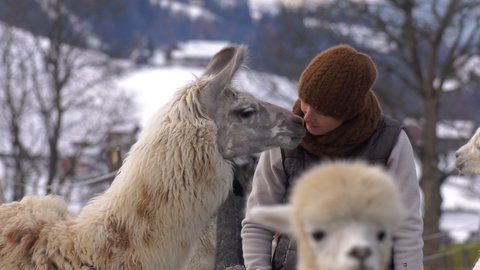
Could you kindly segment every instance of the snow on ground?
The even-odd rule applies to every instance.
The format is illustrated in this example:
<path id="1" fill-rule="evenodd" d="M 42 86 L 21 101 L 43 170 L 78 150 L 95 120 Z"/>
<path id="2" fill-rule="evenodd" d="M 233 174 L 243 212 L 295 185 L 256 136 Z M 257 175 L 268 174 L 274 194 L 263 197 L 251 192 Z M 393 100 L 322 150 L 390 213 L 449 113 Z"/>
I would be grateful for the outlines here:
<path id="1" fill-rule="evenodd" d="M 176 91 L 189 82 L 194 80 L 195 76 L 199 76 L 203 70 L 196 68 L 174 67 L 145 67 L 133 72 L 118 80 L 118 85 L 135 95 L 137 104 L 138 102 L 140 113 L 141 125 L 144 126 L 148 119 L 153 116 L 155 112 L 168 102 Z"/>
<path id="2" fill-rule="evenodd" d="M 448 231 L 450 236 L 456 242 L 463 242 L 469 239 L 471 235 L 480 232 L 480 201 L 479 194 L 474 192 L 475 188 L 471 184 L 477 182 L 475 178 L 471 178 L 459 176 L 450 176 L 441 187 L 442 203 L 442 215 L 440 221 L 440 229 L 443 231 Z"/>

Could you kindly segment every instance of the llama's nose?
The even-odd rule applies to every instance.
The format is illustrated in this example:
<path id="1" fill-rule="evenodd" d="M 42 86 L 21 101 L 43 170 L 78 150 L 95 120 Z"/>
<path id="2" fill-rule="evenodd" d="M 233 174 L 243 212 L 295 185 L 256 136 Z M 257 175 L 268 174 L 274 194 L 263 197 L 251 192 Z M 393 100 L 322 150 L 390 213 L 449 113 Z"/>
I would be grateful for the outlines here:
<path id="1" fill-rule="evenodd" d="M 348 254 L 352 257 L 359 260 L 359 261 L 363 261 L 370 256 L 372 252 L 370 248 L 368 247 L 360 247 L 356 246 L 358 247 L 353 247 Z"/>
<path id="2" fill-rule="evenodd" d="M 298 116 L 294 117 L 294 123 L 295 123 L 299 125 L 303 126 L 304 121 L 303 118 L 302 118 Z"/>

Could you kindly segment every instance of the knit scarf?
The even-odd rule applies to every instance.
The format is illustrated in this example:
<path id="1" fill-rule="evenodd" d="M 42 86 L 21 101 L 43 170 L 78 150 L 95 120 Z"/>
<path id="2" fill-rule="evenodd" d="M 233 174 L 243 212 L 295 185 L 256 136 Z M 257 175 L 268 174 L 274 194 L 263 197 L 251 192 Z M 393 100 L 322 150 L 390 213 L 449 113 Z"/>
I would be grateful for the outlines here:
<path id="1" fill-rule="evenodd" d="M 371 90 L 367 97 L 367 101 L 363 110 L 358 114 L 352 118 L 344 121 L 339 127 L 323 135 L 312 135 L 307 130 L 307 134 L 303 139 L 301 144 L 308 152 L 317 156 L 345 157 L 351 154 L 355 149 L 369 138 L 373 134 L 379 123 L 381 112 L 380 106 L 377 99 Z M 293 112 L 303 118 L 304 115 L 300 108 L 300 100 L 297 100 L 293 107 Z"/>

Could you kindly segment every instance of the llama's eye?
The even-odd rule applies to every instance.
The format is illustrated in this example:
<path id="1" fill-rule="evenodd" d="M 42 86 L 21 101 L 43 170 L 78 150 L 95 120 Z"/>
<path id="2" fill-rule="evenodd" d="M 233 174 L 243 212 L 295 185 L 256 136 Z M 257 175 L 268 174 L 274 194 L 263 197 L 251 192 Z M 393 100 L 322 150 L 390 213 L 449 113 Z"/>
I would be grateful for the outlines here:
<path id="1" fill-rule="evenodd" d="M 322 231 L 316 231 L 312 233 L 312 237 L 315 241 L 319 241 L 323 239 L 325 235 L 326 234 Z"/>
<path id="2" fill-rule="evenodd" d="M 380 231 L 379 233 L 378 231 L 377 238 L 379 241 L 383 241 L 384 240 L 386 235 L 385 231 Z"/>
<path id="3" fill-rule="evenodd" d="M 245 118 L 243 119 L 249 118 L 256 113 L 256 110 L 253 108 L 244 108 L 246 109 L 242 109 L 237 112 L 240 118 Z"/>

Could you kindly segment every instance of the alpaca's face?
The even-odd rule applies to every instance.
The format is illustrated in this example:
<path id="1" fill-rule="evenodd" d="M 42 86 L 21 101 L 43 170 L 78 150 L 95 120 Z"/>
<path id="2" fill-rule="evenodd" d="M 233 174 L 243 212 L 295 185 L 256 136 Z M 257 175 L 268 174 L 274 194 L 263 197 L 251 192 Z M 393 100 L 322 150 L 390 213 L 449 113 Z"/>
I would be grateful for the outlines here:
<path id="1" fill-rule="evenodd" d="M 214 56 L 201 79 L 207 81 L 205 88 L 201 90 L 201 104 L 206 113 L 215 123 L 217 127 L 217 142 L 219 151 L 225 159 L 232 159 L 236 157 L 257 153 L 276 147 L 294 148 L 299 144 L 306 132 L 303 126 L 303 120 L 290 111 L 275 105 L 261 101 L 249 94 L 238 90 L 232 85 L 231 81 L 238 69 L 243 63 L 245 51 L 244 47 L 227 47 Z"/>
<path id="2" fill-rule="evenodd" d="M 316 166 L 304 173 L 302 177 L 298 179 L 293 189 L 289 205 L 269 206 L 260 206 L 247 213 L 252 220 L 277 231 L 290 234 L 298 241 L 298 270 L 385 270 L 390 260 L 392 249 L 392 233 L 401 223 L 406 216 L 406 212 L 393 179 L 383 168 L 369 165 L 365 163 L 337 161 Z"/>
<path id="3" fill-rule="evenodd" d="M 456 167 L 460 172 L 465 173 L 476 174 L 480 174 L 480 127 L 468 142 L 456 151 L 456 159 L 455 163 Z"/>
<path id="4" fill-rule="evenodd" d="M 391 250 L 391 232 L 385 228 L 366 220 L 359 221 L 355 220 L 346 221 L 346 219 L 338 222 L 333 222 L 325 224 L 306 223 L 303 227 L 303 231 L 298 233 L 298 237 L 305 237 L 307 241 L 302 241 L 307 244 L 301 252 L 311 253 L 312 258 L 315 258 L 315 269 L 344 270 L 385 270 L 390 258 Z"/>

